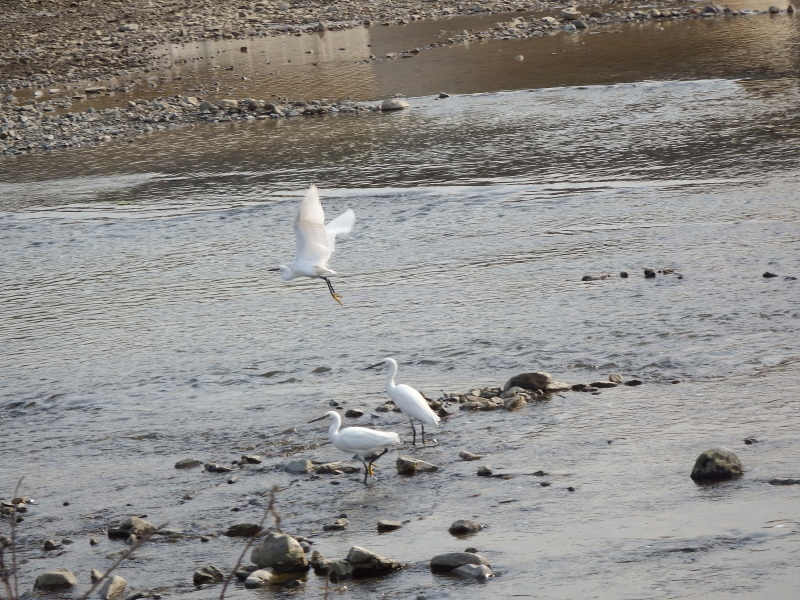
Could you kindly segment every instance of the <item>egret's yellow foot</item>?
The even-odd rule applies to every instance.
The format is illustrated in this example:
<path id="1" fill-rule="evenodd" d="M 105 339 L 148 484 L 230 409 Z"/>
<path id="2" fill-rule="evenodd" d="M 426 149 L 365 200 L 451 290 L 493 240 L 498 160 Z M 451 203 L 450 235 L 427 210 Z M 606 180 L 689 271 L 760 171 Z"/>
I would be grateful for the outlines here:
<path id="1" fill-rule="evenodd" d="M 334 292 L 332 292 L 331 295 L 340 305 L 343 305 L 343 303 L 339 294 Z"/>
<path id="2" fill-rule="evenodd" d="M 370 464 L 368 466 L 368 474 L 370 477 L 374 477 L 374 473 L 373 466 L 374 465 Z"/>

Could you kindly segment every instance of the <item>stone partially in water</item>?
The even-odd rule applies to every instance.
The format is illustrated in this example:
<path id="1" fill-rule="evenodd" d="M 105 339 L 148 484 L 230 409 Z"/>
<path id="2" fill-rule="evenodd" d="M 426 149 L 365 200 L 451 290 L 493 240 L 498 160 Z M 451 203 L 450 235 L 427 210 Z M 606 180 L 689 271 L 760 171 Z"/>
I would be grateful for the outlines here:
<path id="1" fill-rule="evenodd" d="M 430 463 L 408 456 L 403 455 L 396 459 L 396 469 L 399 474 L 412 475 L 421 472 L 434 472 L 438 470 L 438 467 Z"/>
<path id="2" fill-rule="evenodd" d="M 263 529 L 260 525 L 252 523 L 238 523 L 231 526 L 225 533 L 226 536 L 231 537 L 251 537 L 256 535 Z"/>
<path id="3" fill-rule="evenodd" d="M 219 582 L 223 580 L 224 575 L 220 569 L 213 565 L 207 565 L 196 570 L 193 575 L 193 582 L 195 586 Z"/>
<path id="4" fill-rule="evenodd" d="M 379 108 L 383 111 L 392 111 L 401 110 L 409 108 L 409 104 L 406 100 L 399 98 L 390 98 L 384 100 Z"/>
<path id="5" fill-rule="evenodd" d="M 259 569 L 250 573 L 244 581 L 244 586 L 249 589 L 254 589 L 268 587 L 270 583 L 274 581 L 276 574 L 274 570 L 270 568 Z"/>
<path id="6" fill-rule="evenodd" d="M 467 535 L 479 532 L 483 527 L 482 525 L 475 521 L 467 519 L 463 520 L 458 520 L 452 523 L 448 530 L 451 535 Z"/>
<path id="7" fill-rule="evenodd" d="M 104 600 L 117 600 L 123 598 L 127 583 L 125 579 L 118 575 L 111 575 L 102 587 L 100 593 L 100 597 Z"/>
<path id="8" fill-rule="evenodd" d="M 716 448 L 704 451 L 697 459 L 691 474 L 691 478 L 697 482 L 710 482 L 721 481 L 741 476 L 743 473 L 743 467 L 739 458 L 730 450 L 726 448 Z"/>
<path id="9" fill-rule="evenodd" d="M 494 575 L 491 569 L 488 566 L 481 564 L 482 565 L 468 564 L 453 569 L 452 573 L 466 579 L 473 579 L 479 581 L 484 581 L 490 578 Z"/>
<path id="10" fill-rule="evenodd" d="M 68 589 L 77 586 L 77 580 L 75 576 L 70 570 L 59 568 L 43 573 L 37 577 L 34 584 L 34 589 L 46 591 L 52 591 Z"/>
<path id="11" fill-rule="evenodd" d="M 265 535 L 260 544 L 252 550 L 250 560 L 261 568 L 271 567 L 280 572 L 288 573 L 304 571 L 308 569 L 308 562 L 302 547 L 299 542 L 292 537 L 281 533 L 270 532 Z"/>
<path id="12" fill-rule="evenodd" d="M 503 387 L 503 390 L 507 390 L 513 387 L 519 387 L 528 390 L 545 390 L 552 380 L 551 374 L 543 372 L 530 372 L 516 375 L 509 379 Z"/>
<path id="13" fill-rule="evenodd" d="M 489 561 L 479 554 L 468 552 L 452 552 L 434 556 L 430 562 L 430 568 L 434 571 L 450 571 L 464 565 L 483 565 L 490 567 Z"/>

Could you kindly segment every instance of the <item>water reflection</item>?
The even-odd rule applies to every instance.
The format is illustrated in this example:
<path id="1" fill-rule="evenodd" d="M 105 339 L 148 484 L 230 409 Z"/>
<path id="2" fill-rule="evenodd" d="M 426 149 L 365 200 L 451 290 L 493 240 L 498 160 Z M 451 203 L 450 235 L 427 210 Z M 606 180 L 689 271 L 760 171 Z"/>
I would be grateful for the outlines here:
<path id="1" fill-rule="evenodd" d="M 532 88 L 675 79 L 778 77 L 794 76 L 800 67 L 800 20 L 788 16 L 760 14 L 751 16 L 647 22 L 597 27 L 580 33 L 559 33 L 540 38 L 459 44 L 426 50 L 410 58 L 384 59 L 384 54 L 423 46 L 463 29 L 484 29 L 505 18 L 519 15 L 499 15 L 416 22 L 402 27 L 366 27 L 293 36 L 174 45 L 163 49 L 168 69 L 158 74 L 141 74 L 145 81 L 131 88 L 130 97 L 152 98 L 186 92 L 210 98 L 285 97 L 299 99 L 322 98 L 370 101 L 399 94 L 411 97 L 430 95 L 443 91 L 460 94 Z M 120 105 L 129 96 L 111 95 L 85 101 L 97 107 Z M 128 85 L 122 79 L 110 82 L 113 86 Z M 374 53 L 379 61 L 366 60 Z"/>

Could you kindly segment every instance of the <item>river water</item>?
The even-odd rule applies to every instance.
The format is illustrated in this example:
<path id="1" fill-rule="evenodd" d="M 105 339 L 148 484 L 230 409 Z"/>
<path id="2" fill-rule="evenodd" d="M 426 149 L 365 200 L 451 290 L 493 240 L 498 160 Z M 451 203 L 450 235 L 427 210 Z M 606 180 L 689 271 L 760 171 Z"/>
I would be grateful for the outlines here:
<path id="1" fill-rule="evenodd" d="M 322 554 L 339 559 L 355 544 L 409 563 L 409 569 L 381 580 L 352 583 L 336 597 L 435 598 L 791 598 L 800 588 L 799 487 L 770 485 L 770 479 L 800 476 L 800 405 L 795 391 L 800 375 L 800 255 L 800 96 L 797 19 L 762 16 L 625 26 L 535 40 L 494 42 L 428 50 L 414 58 L 374 63 L 371 83 L 351 93 L 360 100 L 405 93 L 412 107 L 404 112 L 202 126 L 94 147 L 0 161 L 0 348 L 0 482 L 6 499 L 22 476 L 21 494 L 38 499 L 19 528 L 23 590 L 45 568 L 69 567 L 85 582 L 90 568 L 105 569 L 124 544 L 103 537 L 108 522 L 135 513 L 184 534 L 147 545 L 119 570 L 133 589 L 179 597 L 215 598 L 218 591 L 194 589 L 190 573 L 206 563 L 231 568 L 242 542 L 219 536 L 204 544 L 199 538 L 260 517 L 271 485 L 283 486 L 277 501 L 284 531 L 311 537 Z M 402 417 L 371 412 L 385 400 L 383 375 L 362 368 L 387 355 L 399 359 L 401 379 L 435 398 L 505 381 L 521 371 L 543 370 L 568 383 L 595 381 L 615 372 L 645 383 L 591 394 L 565 393 L 515 412 L 453 413 L 436 432 L 438 445 L 400 450 L 441 466 L 434 475 L 400 479 L 387 455 L 375 482 L 364 488 L 358 477 L 289 475 L 278 468 L 286 459 L 348 460 L 325 441 L 324 424 L 306 424 L 336 402 L 367 414 L 350 422 L 410 433 Z M 292 213 L 310 182 L 318 183 L 329 219 L 350 206 L 358 216 L 353 233 L 337 242 L 334 282 L 345 306 L 334 303 L 321 281 L 285 283 L 267 269 L 292 260 Z M 475 546 L 500 575 L 483 586 L 429 573 L 430 556 Z M 697 454 L 715 445 L 732 448 L 746 465 L 745 477 L 727 484 L 699 487 L 688 477 Z M 172 468 L 182 457 L 229 463 L 245 452 L 265 458 L 228 486 L 225 475 Z M 383 36 L 409 37 L 380 50 L 414 48 L 426 34 L 410 28 L 372 28 L 372 53 Z M 324 580 L 310 575 L 299 588 L 274 590 L 277 597 L 323 598 Z M 486 528 L 468 539 L 452 538 L 446 528 L 460 517 L 478 519 Z M 326 65 L 299 66 L 285 94 L 303 96 L 303 75 Z M 399 532 L 378 535 L 376 519 L 408 520 Z M 77 542 L 49 554 L 40 550 L 41 540 L 68 538 Z M 352 523 L 345 532 L 320 532 L 342 512 Z M 477 463 L 458 460 L 460 449 L 486 455 Z M 476 478 L 481 463 L 507 478 Z M 254 592 L 232 587 L 227 597 L 252 599 Z M 645 280 L 643 268 L 675 271 Z"/>

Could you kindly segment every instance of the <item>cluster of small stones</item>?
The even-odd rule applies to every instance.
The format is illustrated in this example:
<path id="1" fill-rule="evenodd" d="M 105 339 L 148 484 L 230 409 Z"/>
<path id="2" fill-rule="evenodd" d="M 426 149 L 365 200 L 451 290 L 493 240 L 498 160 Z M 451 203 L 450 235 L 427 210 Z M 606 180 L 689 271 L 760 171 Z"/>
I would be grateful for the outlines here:
<path id="1" fill-rule="evenodd" d="M 8 95 L 0 104 L 0 155 L 24 154 L 32 151 L 79 147 L 199 123 L 240 122 L 308 116 L 367 113 L 403 108 L 399 106 L 393 108 L 384 103 L 366 104 L 347 101 L 333 102 L 324 100 L 304 101 L 281 100 L 225 99 L 214 102 L 202 101 L 192 96 L 178 96 L 153 100 L 128 101 L 126 106 L 97 110 L 91 107 L 81 113 L 59 112 L 57 103 L 18 104 L 14 96 Z M 384 102 L 401 102 L 398 98 Z"/>

